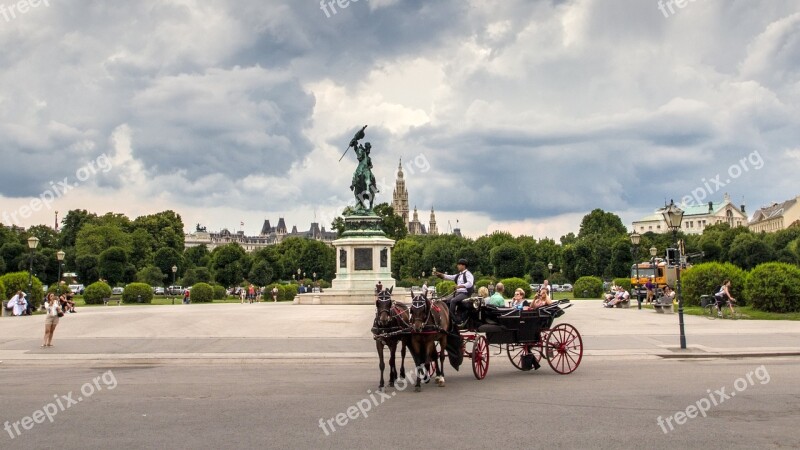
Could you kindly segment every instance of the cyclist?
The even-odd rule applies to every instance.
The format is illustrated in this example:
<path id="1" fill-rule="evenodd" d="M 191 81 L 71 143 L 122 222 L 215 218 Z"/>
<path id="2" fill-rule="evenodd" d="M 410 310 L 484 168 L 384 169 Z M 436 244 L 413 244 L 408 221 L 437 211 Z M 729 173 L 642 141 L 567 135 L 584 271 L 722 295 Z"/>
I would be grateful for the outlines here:
<path id="1" fill-rule="evenodd" d="M 715 299 L 718 311 L 718 317 L 722 317 L 722 312 L 723 302 L 727 301 L 727 305 L 730 309 L 732 316 L 735 312 L 733 304 L 737 302 L 730 293 L 730 289 L 731 281 L 727 278 L 720 287 L 719 291 L 715 295 Z"/>

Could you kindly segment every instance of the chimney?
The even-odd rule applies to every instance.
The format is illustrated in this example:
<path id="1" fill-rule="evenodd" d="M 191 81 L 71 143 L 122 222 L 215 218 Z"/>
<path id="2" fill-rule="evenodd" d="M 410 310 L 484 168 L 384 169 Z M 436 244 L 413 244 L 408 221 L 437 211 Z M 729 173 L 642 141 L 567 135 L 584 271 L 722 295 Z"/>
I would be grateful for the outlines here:
<path id="1" fill-rule="evenodd" d="M 740 208 L 741 212 L 743 213 L 747 212 L 745 210 L 745 206 L 743 203 Z"/>
<path id="2" fill-rule="evenodd" d="M 709 201 L 708 204 L 708 212 L 711 213 L 713 212 L 713 202 Z"/>

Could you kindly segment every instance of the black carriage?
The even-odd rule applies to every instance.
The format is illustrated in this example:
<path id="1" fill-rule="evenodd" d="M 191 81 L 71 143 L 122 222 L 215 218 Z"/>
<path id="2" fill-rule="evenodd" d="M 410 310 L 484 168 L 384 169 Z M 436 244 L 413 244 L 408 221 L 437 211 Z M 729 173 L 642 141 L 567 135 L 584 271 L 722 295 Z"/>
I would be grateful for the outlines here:
<path id="1" fill-rule="evenodd" d="M 568 300 L 557 301 L 549 305 L 534 309 L 500 308 L 484 304 L 483 298 L 476 297 L 463 302 L 467 307 L 467 319 L 459 331 L 461 339 L 463 356 L 471 359 L 474 376 L 479 380 L 485 378 L 488 371 L 490 356 L 489 347 L 495 347 L 498 351 L 495 356 L 501 355 L 504 347 L 510 361 L 519 370 L 538 369 L 540 360 L 544 358 L 555 372 L 562 374 L 568 374 L 576 370 L 581 361 L 583 353 L 582 337 L 575 327 L 566 323 L 553 326 L 554 320 L 564 314 L 564 310 L 571 306 Z"/>

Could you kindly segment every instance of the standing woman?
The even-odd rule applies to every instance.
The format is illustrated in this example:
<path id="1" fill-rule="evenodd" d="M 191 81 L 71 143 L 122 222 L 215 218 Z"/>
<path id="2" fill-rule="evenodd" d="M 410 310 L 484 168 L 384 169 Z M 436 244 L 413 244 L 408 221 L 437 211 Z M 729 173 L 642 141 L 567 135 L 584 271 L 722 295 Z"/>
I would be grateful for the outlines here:
<path id="1" fill-rule="evenodd" d="M 47 299 L 44 305 L 46 310 L 44 341 L 41 347 L 52 347 L 52 342 L 53 334 L 61 316 L 63 316 L 63 311 L 54 293 L 49 293 Z"/>

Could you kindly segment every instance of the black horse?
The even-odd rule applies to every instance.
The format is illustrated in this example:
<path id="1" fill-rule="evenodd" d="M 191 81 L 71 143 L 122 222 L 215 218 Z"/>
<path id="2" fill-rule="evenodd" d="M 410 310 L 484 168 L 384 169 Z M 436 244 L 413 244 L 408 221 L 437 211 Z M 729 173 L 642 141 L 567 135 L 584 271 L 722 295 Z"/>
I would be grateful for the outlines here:
<path id="1" fill-rule="evenodd" d="M 380 361 L 379 366 L 381 374 L 379 386 L 379 391 L 384 389 L 384 373 L 385 365 L 383 351 L 385 346 L 389 348 L 390 354 L 389 362 L 390 372 L 389 387 L 393 387 L 398 377 L 396 366 L 396 352 L 398 343 L 401 343 L 401 360 L 400 377 L 405 378 L 404 362 L 406 351 L 406 343 L 402 331 L 410 327 L 408 306 L 403 303 L 393 301 L 391 295 L 393 287 L 379 292 L 376 304 L 376 312 L 373 332 Z"/>
<path id="2" fill-rule="evenodd" d="M 411 326 L 412 330 L 410 342 L 411 350 L 418 371 L 415 388 L 416 393 L 421 391 L 421 380 L 426 377 L 425 368 L 434 363 L 436 369 L 436 381 L 439 387 L 445 387 L 445 380 L 443 372 L 444 357 L 447 346 L 448 330 L 450 326 L 449 309 L 443 301 L 431 301 L 423 293 L 413 298 L 411 308 Z M 441 350 L 437 356 L 436 343 L 437 341 Z"/>

